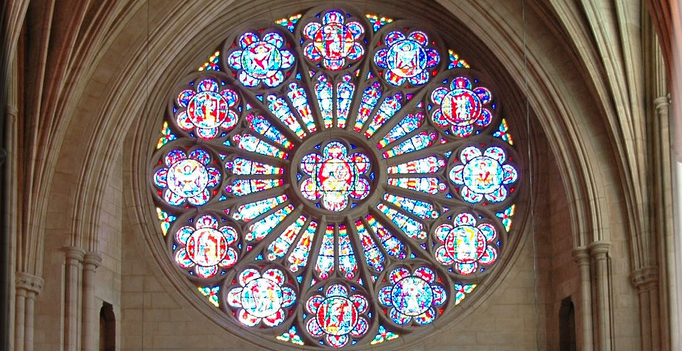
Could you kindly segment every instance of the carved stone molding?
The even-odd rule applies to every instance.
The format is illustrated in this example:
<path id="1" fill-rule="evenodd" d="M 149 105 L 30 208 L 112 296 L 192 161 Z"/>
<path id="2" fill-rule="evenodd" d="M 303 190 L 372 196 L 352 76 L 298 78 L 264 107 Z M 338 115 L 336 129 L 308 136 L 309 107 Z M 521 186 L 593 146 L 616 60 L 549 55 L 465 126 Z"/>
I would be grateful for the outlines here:
<path id="1" fill-rule="evenodd" d="M 583 266 L 585 265 L 589 266 L 589 259 L 590 257 L 587 251 L 587 247 L 578 247 L 573 249 L 572 254 L 574 260 L 579 266 Z"/>
<path id="2" fill-rule="evenodd" d="M 634 287 L 640 292 L 649 291 L 657 288 L 658 283 L 659 279 L 658 267 L 654 266 L 650 266 L 635 270 L 631 274 L 631 281 Z"/>
<path id="3" fill-rule="evenodd" d="M 40 294 L 44 283 L 43 279 L 37 276 L 28 273 L 22 272 L 16 272 L 16 289 L 34 293 L 36 295 Z"/>
<path id="4" fill-rule="evenodd" d="M 605 260 L 609 251 L 610 243 L 606 242 L 597 241 L 589 244 L 587 248 L 588 252 L 589 252 L 590 256 L 596 260 Z"/>
<path id="5" fill-rule="evenodd" d="M 82 249 L 78 247 L 70 246 L 62 248 L 65 252 L 66 256 L 66 263 L 69 264 L 74 264 L 73 260 L 77 262 L 76 263 L 82 262 L 86 252 Z"/>
<path id="6" fill-rule="evenodd" d="M 87 252 L 83 257 L 82 261 L 84 270 L 94 271 L 101 265 L 102 259 L 101 255 L 99 253 L 93 252 Z"/>
<path id="7" fill-rule="evenodd" d="M 654 99 L 654 105 L 656 109 L 658 117 L 659 116 L 668 118 L 669 105 L 670 103 L 670 97 L 668 96 L 664 96 Z"/>

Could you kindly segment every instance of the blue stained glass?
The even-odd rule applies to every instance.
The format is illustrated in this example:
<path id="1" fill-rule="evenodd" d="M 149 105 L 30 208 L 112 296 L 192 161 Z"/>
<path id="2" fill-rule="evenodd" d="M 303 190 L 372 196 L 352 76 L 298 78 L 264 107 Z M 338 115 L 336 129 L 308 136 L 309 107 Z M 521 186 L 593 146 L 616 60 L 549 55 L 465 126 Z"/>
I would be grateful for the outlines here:
<path id="1" fill-rule="evenodd" d="M 477 284 L 464 284 L 456 283 L 454 284 L 455 296 L 455 305 L 456 305 L 460 304 L 467 294 L 470 294 L 477 286 Z"/>
<path id="2" fill-rule="evenodd" d="M 516 208 L 516 207 L 515 203 L 502 212 L 496 213 L 496 216 L 500 218 L 501 219 L 506 231 L 509 232 L 511 228 L 512 221 L 512 217 L 514 216 Z"/>
<path id="3" fill-rule="evenodd" d="M 246 119 L 250 128 L 254 131 L 279 144 L 288 149 L 292 149 L 294 145 L 278 130 L 274 127 L 263 117 L 259 115 L 248 115 Z"/>
<path id="4" fill-rule="evenodd" d="M 459 68 L 470 68 L 469 64 L 464 60 L 459 57 L 459 55 L 452 50 L 448 50 L 450 62 L 448 66 L 448 69 Z"/>
<path id="5" fill-rule="evenodd" d="M 159 149 L 169 142 L 177 139 L 177 138 L 172 132 L 168 125 L 168 122 L 164 122 L 161 131 L 162 135 L 157 143 L 157 147 L 155 148 Z"/>
<path id="6" fill-rule="evenodd" d="M 165 236 L 170 228 L 171 224 L 178 218 L 175 216 L 171 215 L 164 211 L 159 208 L 156 208 L 157 212 L 157 217 L 160 222 L 162 233 Z"/>
<path id="7" fill-rule="evenodd" d="M 206 63 L 205 63 L 200 67 L 199 67 L 198 71 L 220 71 L 219 60 L 220 51 L 216 51 L 213 55 L 211 55 Z"/>
<path id="8" fill-rule="evenodd" d="M 345 128 L 353 96 L 355 90 L 355 86 L 352 82 L 352 79 L 350 75 L 346 75 L 342 77 L 342 81 L 337 84 L 337 126 L 340 128 Z"/>
<path id="9" fill-rule="evenodd" d="M 497 131 L 494 132 L 493 136 L 499 138 L 504 141 L 511 145 L 514 145 L 512 136 L 509 132 L 509 128 L 506 120 L 502 119 L 499 127 Z"/>
<path id="10" fill-rule="evenodd" d="M 286 342 L 290 342 L 297 345 L 304 345 L 304 343 L 300 336 L 297 333 L 296 327 L 292 326 L 288 331 L 276 337 L 279 340 Z"/>
<path id="11" fill-rule="evenodd" d="M 385 341 L 389 341 L 395 339 L 399 337 L 399 335 L 390 331 L 389 331 L 382 325 L 380 325 L 377 334 L 374 338 L 370 343 L 372 345 L 378 344 L 383 342 Z"/>
<path id="12" fill-rule="evenodd" d="M 381 154 L 385 158 L 389 158 L 404 154 L 410 153 L 416 151 L 424 149 L 431 145 L 436 138 L 436 133 L 421 132 L 411 137 L 407 140 Z"/>
<path id="13" fill-rule="evenodd" d="M 238 134 L 233 137 L 237 147 L 243 150 L 249 151 L 268 156 L 284 159 L 288 157 L 287 153 L 268 143 L 259 139 L 252 135 L 248 134 Z"/>
<path id="14" fill-rule="evenodd" d="M 228 162 L 226 165 L 227 168 L 232 170 L 232 173 L 236 175 L 272 175 L 283 174 L 283 168 L 277 167 L 262 163 L 241 158 L 235 158 L 233 162 Z"/>
<path id="15" fill-rule="evenodd" d="M 374 240 L 368 232 L 364 225 L 361 221 L 356 221 L 356 231 L 362 245 L 366 263 L 371 267 L 378 272 L 383 271 L 383 263 L 385 260 L 383 253 L 379 250 Z"/>
<path id="16" fill-rule="evenodd" d="M 379 82 L 374 82 L 368 87 L 364 90 L 354 127 L 355 131 L 360 132 L 369 117 L 370 113 L 372 112 L 382 95 L 381 86 Z"/>
<path id="17" fill-rule="evenodd" d="M 296 25 L 302 16 L 301 14 L 296 14 L 298 15 L 294 15 L 287 18 L 283 18 L 275 21 L 275 23 L 282 26 L 286 28 L 291 32 L 293 33 Z"/>
<path id="18" fill-rule="evenodd" d="M 292 131 L 300 138 L 304 138 L 306 134 L 299 123 L 294 116 L 285 100 L 272 95 L 267 96 L 268 103 L 268 107 L 275 115 L 279 119 Z"/>
<path id="19" fill-rule="evenodd" d="M 289 249 L 298 234 L 303 227 L 307 218 L 305 216 L 301 215 L 296 221 L 292 223 L 282 232 L 278 238 L 269 245 L 267 258 L 271 261 L 284 256 Z"/>
<path id="20" fill-rule="evenodd" d="M 422 240 L 426 238 L 426 233 L 422 224 L 415 220 L 401 213 L 396 210 L 389 207 L 382 203 L 377 204 L 377 208 L 383 213 L 397 226 L 409 237 L 413 239 Z"/>
<path id="21" fill-rule="evenodd" d="M 423 121 L 424 115 L 421 113 L 417 113 L 415 114 L 409 114 L 395 126 L 389 132 L 378 144 L 377 148 L 382 148 L 391 143 L 396 141 L 420 127 Z"/>
<path id="22" fill-rule="evenodd" d="M 338 240 L 339 256 L 339 269 L 342 274 L 348 279 L 353 279 L 357 270 L 357 261 L 355 257 L 351 243 L 348 235 L 346 226 L 342 224 L 339 228 Z"/>
<path id="23" fill-rule="evenodd" d="M 385 193 L 383 198 L 388 202 L 393 204 L 414 215 L 423 219 L 432 219 L 438 217 L 438 213 L 434 208 L 432 204 L 426 202 L 404 197 L 402 196 Z"/>
<path id="24" fill-rule="evenodd" d="M 374 117 L 370 123 L 367 129 L 364 134 L 369 139 L 376 131 L 378 129 L 391 119 L 395 114 L 398 111 L 402 108 L 402 102 L 401 104 L 402 94 L 397 92 L 394 96 L 389 96 L 383 101 Z"/>
<path id="25" fill-rule="evenodd" d="M 297 111 L 301 117 L 306 127 L 310 133 L 315 133 L 317 129 L 312 114 L 308 101 L 307 95 L 304 89 L 300 87 L 295 83 L 291 83 L 289 86 L 289 90 L 287 95 L 292 104 Z"/>
<path id="26" fill-rule="evenodd" d="M 389 23 L 393 22 L 393 19 L 385 17 L 380 17 L 376 15 L 371 14 L 367 14 L 366 17 L 370 22 L 372 25 L 374 32 L 378 31 L 381 27 Z"/>
<path id="27" fill-rule="evenodd" d="M 271 210 L 288 199 L 287 195 L 280 195 L 280 196 L 269 198 L 262 200 L 241 205 L 237 209 L 231 216 L 236 220 L 241 220 L 247 222 Z"/>
<path id="28" fill-rule="evenodd" d="M 293 205 L 290 204 L 285 207 L 276 211 L 273 213 L 255 222 L 249 226 L 249 232 L 244 236 L 247 242 L 259 241 L 266 237 L 269 233 L 291 213 L 294 209 Z"/>
<path id="29" fill-rule="evenodd" d="M 207 297 L 208 301 L 216 307 L 219 307 L 219 300 L 218 295 L 219 297 L 220 286 L 210 287 L 206 286 L 208 287 L 198 287 L 199 292 L 206 297 Z"/>
<path id="30" fill-rule="evenodd" d="M 367 214 L 366 219 L 368 224 L 371 229 L 379 239 L 382 245 L 388 254 L 401 260 L 406 258 L 406 253 L 404 248 L 404 244 L 397 239 L 390 231 L 379 222 L 371 214 Z"/>
<path id="31" fill-rule="evenodd" d="M 318 254 L 318 258 L 317 262 L 315 266 L 315 270 L 320 278 L 321 279 L 327 279 L 333 270 L 335 254 L 334 251 L 334 226 L 327 226 L 327 228 L 322 239 L 322 245 Z"/>
<path id="32" fill-rule="evenodd" d="M 318 103 L 324 124 L 326 129 L 332 128 L 333 124 L 333 101 L 332 84 L 328 81 L 327 76 L 321 75 L 316 79 L 318 80 L 315 86 L 315 91 Z"/>

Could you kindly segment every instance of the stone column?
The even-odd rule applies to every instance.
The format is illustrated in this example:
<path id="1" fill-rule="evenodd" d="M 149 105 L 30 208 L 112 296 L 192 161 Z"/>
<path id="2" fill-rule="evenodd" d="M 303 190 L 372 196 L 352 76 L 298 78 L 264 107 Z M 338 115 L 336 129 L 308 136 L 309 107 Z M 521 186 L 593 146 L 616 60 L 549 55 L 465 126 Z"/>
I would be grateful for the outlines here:
<path id="1" fill-rule="evenodd" d="M 574 248 L 573 253 L 574 261 L 578 264 L 579 268 L 581 289 L 581 297 L 580 301 L 582 318 L 582 346 L 580 349 L 584 351 L 593 351 L 594 347 L 593 333 L 592 304 L 592 291 L 590 275 L 590 257 L 585 246 Z"/>
<path id="2" fill-rule="evenodd" d="M 83 249 L 76 247 L 65 247 L 65 266 L 66 274 L 65 278 L 64 327 L 64 351 L 78 351 L 80 336 L 79 330 L 80 326 L 79 304 L 81 271 L 82 269 L 82 263 L 85 253 Z"/>
<path id="3" fill-rule="evenodd" d="M 40 293 L 44 282 L 42 278 L 23 272 L 16 273 L 16 303 L 15 347 L 15 351 L 33 351 L 34 312 L 35 300 Z"/>
<path id="4" fill-rule="evenodd" d="M 99 312 L 95 303 L 95 276 L 96 268 L 100 266 L 102 259 L 98 253 L 90 252 L 84 255 L 83 264 L 83 277 L 82 300 L 82 310 L 83 314 L 82 321 L 82 351 L 97 351 L 97 337 L 99 330 Z"/>
<path id="5" fill-rule="evenodd" d="M 597 241 L 588 245 L 588 250 L 593 261 L 595 276 L 596 295 L 595 306 L 597 309 L 597 329 L 598 333 L 597 344 L 600 351 L 612 351 L 611 334 L 610 299 L 609 278 L 608 255 L 610 244 L 606 242 L 601 242 Z"/>
<path id="6" fill-rule="evenodd" d="M 661 350 L 661 323 L 659 315 L 659 310 L 658 285 L 659 281 L 658 272 L 658 267 L 646 267 L 637 270 L 632 273 L 631 277 L 633 285 L 638 291 L 640 307 L 641 332 L 642 340 L 642 350 Z"/>

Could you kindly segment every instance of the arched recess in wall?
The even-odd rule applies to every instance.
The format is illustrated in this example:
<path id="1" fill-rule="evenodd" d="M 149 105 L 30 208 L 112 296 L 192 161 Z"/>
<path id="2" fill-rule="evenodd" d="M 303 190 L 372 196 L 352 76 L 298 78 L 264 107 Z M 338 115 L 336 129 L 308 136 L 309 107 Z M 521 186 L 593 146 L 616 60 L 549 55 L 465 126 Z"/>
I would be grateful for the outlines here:
<path id="1" fill-rule="evenodd" d="M 207 297 L 200 309 L 214 305 L 209 317 L 266 347 L 277 348 L 290 344 L 352 348 L 404 338 L 408 343 L 431 332 L 425 326 L 452 323 L 502 275 L 521 238 L 527 194 L 523 156 L 514 143 L 525 139 L 524 126 L 509 116 L 505 106 L 521 105 L 508 100 L 484 68 L 457 54 L 457 46 L 466 43 L 445 39 L 423 22 L 365 14 L 351 8 L 319 7 L 269 23 L 244 24 L 214 50 L 205 50 L 209 60 L 196 72 L 185 75 L 166 97 L 168 103 L 159 138 L 155 140 L 143 184 L 152 189 L 145 212 L 150 223 L 150 243 L 170 278 L 187 277 L 177 286 L 191 295 L 190 285 Z"/>

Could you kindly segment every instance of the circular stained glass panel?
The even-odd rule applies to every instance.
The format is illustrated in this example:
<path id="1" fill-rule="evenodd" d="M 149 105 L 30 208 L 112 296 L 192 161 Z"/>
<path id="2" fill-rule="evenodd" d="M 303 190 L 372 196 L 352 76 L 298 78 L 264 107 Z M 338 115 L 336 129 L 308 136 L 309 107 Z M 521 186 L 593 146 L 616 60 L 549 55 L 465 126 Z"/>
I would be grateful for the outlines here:
<path id="1" fill-rule="evenodd" d="M 386 59 L 388 67 L 398 76 L 407 78 L 412 77 L 422 72 L 426 66 L 427 60 L 426 54 L 421 45 L 413 40 L 401 40 L 390 47 Z"/>
<path id="2" fill-rule="evenodd" d="M 402 313 L 408 316 L 416 316 L 423 313 L 431 306 L 433 299 L 433 294 L 431 286 L 425 281 L 417 277 L 408 277 L 401 280 L 394 285 L 391 296 L 393 301 L 393 305 Z"/>
<path id="3" fill-rule="evenodd" d="M 335 296 L 327 298 L 323 301 L 318 310 L 316 316 L 317 321 L 324 332 L 333 335 L 344 335 L 350 333 L 358 322 L 358 312 L 352 302 L 348 298 Z"/>
<path id="4" fill-rule="evenodd" d="M 454 307 L 466 300 L 483 280 L 495 276 L 500 257 L 508 254 L 519 236 L 507 235 L 515 224 L 520 183 L 519 158 L 512 136 L 513 128 L 500 111 L 501 102 L 485 74 L 471 67 L 437 34 L 414 24 L 349 9 L 320 7 L 276 21 L 272 26 L 232 34 L 200 72 L 190 73 L 169 96 L 169 106 L 149 175 L 161 231 L 181 272 L 222 312 L 223 324 L 239 329 L 236 334 L 271 340 L 273 349 L 290 347 L 363 348 L 401 338 L 407 339 L 425 325 L 448 323 Z"/>
<path id="5" fill-rule="evenodd" d="M 186 246 L 187 253 L 192 261 L 201 266 L 214 266 L 224 259 L 227 252 L 227 248 L 228 244 L 226 239 L 220 231 L 210 228 L 202 228 L 193 232 L 187 241 Z"/>
<path id="6" fill-rule="evenodd" d="M 200 92 L 194 96 L 187 106 L 187 112 L 193 124 L 199 128 L 214 128 L 220 126 L 226 119 L 228 115 L 228 104 L 220 95 L 214 92 Z"/>
<path id="7" fill-rule="evenodd" d="M 204 165 L 193 159 L 184 159 L 174 164 L 169 168 L 167 177 L 168 183 L 168 188 L 174 193 L 183 197 L 192 197 L 201 193 L 206 187 L 209 181 L 209 175 Z"/>
<path id="8" fill-rule="evenodd" d="M 475 192 L 485 194 L 491 193 L 496 190 L 502 185 L 504 172 L 499 162 L 489 157 L 481 156 L 470 161 L 464 166 L 463 173 L 464 184 Z"/>
<path id="9" fill-rule="evenodd" d="M 247 283 L 241 292 L 241 299 L 243 308 L 253 316 L 262 318 L 272 315 L 281 308 L 282 302 L 282 290 L 276 283 L 271 280 L 264 278 L 257 278 Z"/>
<path id="10" fill-rule="evenodd" d="M 248 74 L 257 79 L 264 79 L 274 74 L 281 66 L 281 54 L 273 44 L 266 42 L 256 42 L 247 47 L 241 57 L 243 67 Z"/>

